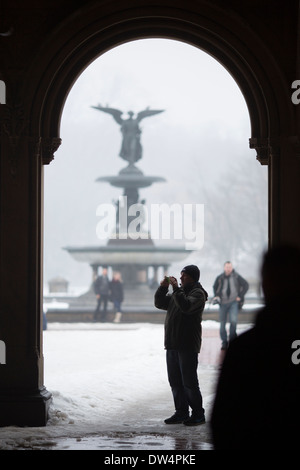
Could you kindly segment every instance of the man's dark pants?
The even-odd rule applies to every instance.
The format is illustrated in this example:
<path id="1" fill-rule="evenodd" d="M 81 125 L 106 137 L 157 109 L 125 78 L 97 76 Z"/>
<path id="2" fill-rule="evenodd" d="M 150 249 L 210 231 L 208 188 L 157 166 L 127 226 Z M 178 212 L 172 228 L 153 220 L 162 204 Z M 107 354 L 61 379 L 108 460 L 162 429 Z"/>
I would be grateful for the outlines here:
<path id="1" fill-rule="evenodd" d="M 198 361 L 198 353 L 196 352 L 172 350 L 167 350 L 167 355 L 166 353 L 168 377 L 173 395 L 176 413 L 179 417 L 186 418 L 189 416 L 189 406 L 192 410 L 192 415 L 196 417 L 203 417 L 204 413 L 202 396 L 200 391 L 197 373 Z"/>
<path id="2" fill-rule="evenodd" d="M 220 335 L 222 342 L 222 346 L 227 346 L 228 341 L 227 336 L 226 328 L 227 316 L 229 315 L 230 328 L 229 333 L 229 341 L 231 341 L 237 336 L 236 332 L 239 306 L 237 301 L 232 301 L 232 302 L 220 305 Z"/>
<path id="3" fill-rule="evenodd" d="M 97 304 L 96 309 L 94 313 L 94 321 L 97 321 L 99 316 L 99 311 L 100 313 L 100 317 L 100 321 L 105 321 L 107 313 L 108 295 L 105 295 L 101 294 L 100 299 L 97 299 Z M 103 310 L 100 312 L 102 303 L 103 301 Z"/>

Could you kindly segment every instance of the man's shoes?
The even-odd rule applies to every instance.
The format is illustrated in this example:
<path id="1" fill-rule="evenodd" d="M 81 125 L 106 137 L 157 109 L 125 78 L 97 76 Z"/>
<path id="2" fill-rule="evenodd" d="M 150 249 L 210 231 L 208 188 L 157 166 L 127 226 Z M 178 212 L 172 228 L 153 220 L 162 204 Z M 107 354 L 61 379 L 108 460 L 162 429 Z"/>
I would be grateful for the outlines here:
<path id="1" fill-rule="evenodd" d="M 182 417 L 175 413 L 175 414 L 171 416 L 171 417 L 164 420 L 165 424 L 179 424 L 184 423 L 188 418 L 189 420 L 188 416 Z"/>
<path id="2" fill-rule="evenodd" d="M 221 350 L 227 350 L 228 346 L 228 343 L 227 342 L 225 343 L 226 342 L 222 343 Z"/>
<path id="3" fill-rule="evenodd" d="M 205 417 L 204 415 L 200 417 L 196 417 L 192 415 L 192 416 L 185 420 L 183 424 L 187 426 L 196 426 L 200 425 L 205 424 Z"/>

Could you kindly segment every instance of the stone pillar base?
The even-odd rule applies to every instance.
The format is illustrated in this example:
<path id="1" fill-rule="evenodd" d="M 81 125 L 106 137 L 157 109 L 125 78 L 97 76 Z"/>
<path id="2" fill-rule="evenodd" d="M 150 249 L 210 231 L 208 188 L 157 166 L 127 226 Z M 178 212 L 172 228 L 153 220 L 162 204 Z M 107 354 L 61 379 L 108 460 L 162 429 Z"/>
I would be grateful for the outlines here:
<path id="1" fill-rule="evenodd" d="M 48 412 L 52 395 L 44 388 L 36 391 L 8 392 L 6 393 L 0 392 L 0 426 L 17 426 L 40 427 L 46 425 L 48 418 Z"/>

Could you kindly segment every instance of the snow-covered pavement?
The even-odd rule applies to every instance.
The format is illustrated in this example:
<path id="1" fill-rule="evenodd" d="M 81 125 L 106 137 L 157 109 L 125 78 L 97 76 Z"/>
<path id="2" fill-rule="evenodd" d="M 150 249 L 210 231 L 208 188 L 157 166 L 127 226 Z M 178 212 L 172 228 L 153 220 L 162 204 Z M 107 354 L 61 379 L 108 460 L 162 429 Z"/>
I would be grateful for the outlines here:
<path id="1" fill-rule="evenodd" d="M 173 401 L 166 374 L 165 353 L 163 346 L 163 325 L 139 323 L 131 324 L 93 323 L 49 323 L 44 335 L 45 386 L 52 394 L 53 398 L 50 410 L 50 418 L 47 426 L 38 428 L 22 428 L 11 426 L 0 429 L 0 450 L 9 449 L 129 449 L 133 450 L 150 449 L 212 449 L 209 422 L 209 417 L 218 371 L 219 353 L 218 322 L 203 321 L 203 343 L 198 371 L 200 387 L 202 392 L 208 420 L 207 424 L 192 429 L 183 425 L 168 426 L 162 421 L 173 413 Z"/>

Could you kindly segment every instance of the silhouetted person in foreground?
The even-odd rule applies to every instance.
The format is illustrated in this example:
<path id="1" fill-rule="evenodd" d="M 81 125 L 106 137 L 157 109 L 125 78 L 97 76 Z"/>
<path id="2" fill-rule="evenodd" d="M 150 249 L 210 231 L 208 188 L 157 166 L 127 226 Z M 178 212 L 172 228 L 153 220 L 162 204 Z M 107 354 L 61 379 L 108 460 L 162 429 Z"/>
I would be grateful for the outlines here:
<path id="1" fill-rule="evenodd" d="M 300 294 L 299 284 L 300 262 L 300 249 L 288 246 L 279 246 L 266 253 L 262 266 L 262 286 L 265 298 L 265 308 L 258 313 L 254 327 L 232 341 L 226 353 L 218 383 L 211 421 L 214 445 L 214 449 L 254 449 L 267 450 L 298 449 L 300 440 Z"/>

